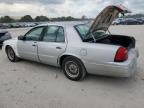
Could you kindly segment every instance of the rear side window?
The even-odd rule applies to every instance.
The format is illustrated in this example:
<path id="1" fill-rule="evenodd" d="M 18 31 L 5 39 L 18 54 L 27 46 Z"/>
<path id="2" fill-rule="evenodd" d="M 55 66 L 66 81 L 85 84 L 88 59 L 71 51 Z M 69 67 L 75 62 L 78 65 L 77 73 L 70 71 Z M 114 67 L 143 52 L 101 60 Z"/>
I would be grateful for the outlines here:
<path id="1" fill-rule="evenodd" d="M 63 27 L 59 27 L 59 29 L 57 33 L 56 42 L 64 42 L 65 40 L 64 34 L 64 30 Z"/>
<path id="2" fill-rule="evenodd" d="M 63 27 L 55 26 L 49 26 L 47 29 L 47 30 L 43 38 L 43 41 L 48 42 L 64 42 L 65 40 L 64 34 L 64 30 Z"/>

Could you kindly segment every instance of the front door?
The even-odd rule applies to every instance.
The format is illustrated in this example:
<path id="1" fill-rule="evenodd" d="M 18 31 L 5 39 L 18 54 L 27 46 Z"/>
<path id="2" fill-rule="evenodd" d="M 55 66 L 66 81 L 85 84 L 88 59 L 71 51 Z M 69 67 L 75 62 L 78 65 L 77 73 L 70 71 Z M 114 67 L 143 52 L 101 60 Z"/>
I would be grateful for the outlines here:
<path id="1" fill-rule="evenodd" d="M 47 64 L 56 66 L 58 65 L 57 62 L 58 57 L 65 51 L 66 45 L 64 30 L 64 28 L 63 27 L 51 25 L 52 26 L 48 26 L 46 31 L 45 32 L 44 37 L 43 37 L 41 42 L 38 43 L 38 54 L 40 61 Z"/>
<path id="2" fill-rule="evenodd" d="M 32 29 L 27 33 L 26 34 L 24 38 L 24 40 L 18 40 L 18 46 L 17 44 L 18 48 L 18 52 L 20 56 L 20 57 L 30 60 L 34 61 L 38 61 L 38 56 L 37 54 L 38 46 L 37 46 L 43 31 L 44 27 L 37 27 Z"/>

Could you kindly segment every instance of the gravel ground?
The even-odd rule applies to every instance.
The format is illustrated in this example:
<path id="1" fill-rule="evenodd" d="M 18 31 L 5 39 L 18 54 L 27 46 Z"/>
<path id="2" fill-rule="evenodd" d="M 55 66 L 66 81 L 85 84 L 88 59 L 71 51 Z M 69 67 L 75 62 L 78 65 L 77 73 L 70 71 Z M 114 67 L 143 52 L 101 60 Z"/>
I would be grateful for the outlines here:
<path id="1" fill-rule="evenodd" d="M 84 81 L 76 82 L 71 81 L 67 79 L 59 68 L 54 67 L 33 62 L 23 60 L 19 62 L 15 63 L 11 63 L 0 50 L 0 108 L 143 108 L 144 106 L 144 55 L 144 26 L 113 26 L 109 29 L 112 33 L 119 34 L 131 35 L 135 37 L 137 41 L 137 46 L 140 52 L 140 56 L 138 60 L 138 68 L 136 73 L 133 77 L 129 78 L 115 78 L 99 76 L 89 75 Z M 15 37 L 26 32 L 29 29 L 12 29 L 9 30 L 13 37 Z"/>

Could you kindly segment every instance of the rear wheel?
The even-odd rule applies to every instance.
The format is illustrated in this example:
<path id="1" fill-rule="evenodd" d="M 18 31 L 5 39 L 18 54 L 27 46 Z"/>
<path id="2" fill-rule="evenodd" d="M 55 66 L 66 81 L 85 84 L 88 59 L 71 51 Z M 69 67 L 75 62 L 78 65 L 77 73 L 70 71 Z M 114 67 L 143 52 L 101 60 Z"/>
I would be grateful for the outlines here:
<path id="1" fill-rule="evenodd" d="M 66 57 L 63 62 L 62 65 L 62 67 L 63 71 L 67 78 L 71 79 L 69 80 L 77 81 L 85 78 L 86 74 L 86 71 L 84 66 L 82 62 L 78 59 L 74 57 Z"/>
<path id="2" fill-rule="evenodd" d="M 6 49 L 7 56 L 8 58 L 11 62 L 15 62 L 19 60 L 19 59 L 16 55 L 13 49 L 11 48 L 13 47 L 7 46 Z"/>

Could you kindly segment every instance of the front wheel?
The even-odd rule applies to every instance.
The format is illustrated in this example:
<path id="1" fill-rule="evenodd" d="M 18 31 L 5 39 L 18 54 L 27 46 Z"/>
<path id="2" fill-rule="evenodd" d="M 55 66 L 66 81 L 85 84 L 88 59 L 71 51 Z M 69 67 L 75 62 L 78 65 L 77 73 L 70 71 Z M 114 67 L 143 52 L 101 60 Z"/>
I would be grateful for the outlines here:
<path id="1" fill-rule="evenodd" d="M 19 59 L 16 55 L 13 49 L 11 48 L 13 47 L 7 46 L 6 49 L 7 56 L 8 58 L 11 62 L 15 62 L 19 60 Z"/>
<path id="2" fill-rule="evenodd" d="M 69 80 L 77 81 L 83 79 L 84 79 L 84 78 L 86 75 L 86 70 L 82 62 L 78 59 L 74 57 L 68 57 L 66 58 L 65 58 L 62 64 L 62 67 L 63 71 L 67 78 L 71 79 Z"/>

